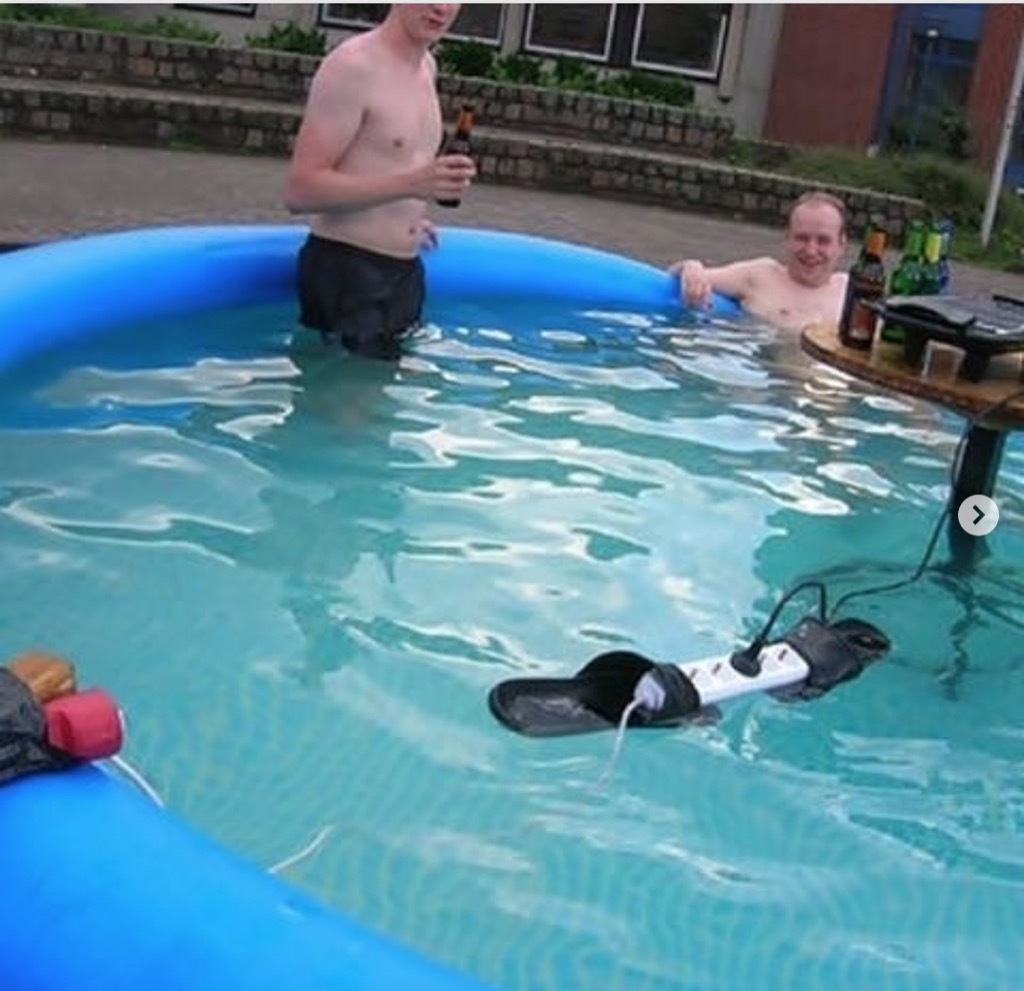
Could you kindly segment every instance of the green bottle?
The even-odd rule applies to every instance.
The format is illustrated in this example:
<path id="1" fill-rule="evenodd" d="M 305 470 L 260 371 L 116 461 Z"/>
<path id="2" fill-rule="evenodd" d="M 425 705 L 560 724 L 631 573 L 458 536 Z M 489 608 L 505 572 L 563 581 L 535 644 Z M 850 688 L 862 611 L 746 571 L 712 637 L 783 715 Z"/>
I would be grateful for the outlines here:
<path id="1" fill-rule="evenodd" d="M 891 277 L 890 290 L 893 295 L 916 295 L 920 293 L 922 270 L 924 259 L 925 227 L 921 221 L 913 221 L 910 226 L 903 254 L 897 267 Z"/>
<path id="2" fill-rule="evenodd" d="M 890 279 L 890 293 L 895 296 L 913 296 L 921 293 L 924 267 L 924 248 L 926 232 L 923 222 L 914 220 L 910 226 L 902 256 Z M 881 340 L 895 344 L 902 344 L 904 337 L 902 328 L 883 323 L 881 334 Z"/>
<path id="3" fill-rule="evenodd" d="M 923 295 L 938 295 L 942 287 L 942 275 L 940 262 L 942 254 L 943 242 L 943 233 L 938 230 L 932 230 L 927 233 L 924 246 L 924 258 L 921 270 L 921 281 L 919 293 Z"/>

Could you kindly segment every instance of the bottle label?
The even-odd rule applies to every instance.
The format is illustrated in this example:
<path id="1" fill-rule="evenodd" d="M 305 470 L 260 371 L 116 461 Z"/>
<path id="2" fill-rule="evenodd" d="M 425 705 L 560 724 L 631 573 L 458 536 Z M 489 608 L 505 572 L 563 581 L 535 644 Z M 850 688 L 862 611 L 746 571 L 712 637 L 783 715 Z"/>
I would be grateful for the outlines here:
<path id="1" fill-rule="evenodd" d="M 869 345 L 873 340 L 875 333 L 877 321 L 877 314 L 860 299 L 853 299 L 848 324 L 847 335 L 850 341 Z"/>
<path id="2" fill-rule="evenodd" d="M 444 154 L 458 154 L 470 156 L 472 150 L 470 140 L 454 136 L 444 144 Z"/>

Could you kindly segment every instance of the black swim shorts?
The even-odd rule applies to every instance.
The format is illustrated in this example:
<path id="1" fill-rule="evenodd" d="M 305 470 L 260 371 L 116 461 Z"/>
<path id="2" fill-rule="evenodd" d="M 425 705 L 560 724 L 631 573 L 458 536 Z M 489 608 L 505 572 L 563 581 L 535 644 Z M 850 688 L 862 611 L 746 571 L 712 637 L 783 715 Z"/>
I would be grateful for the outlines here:
<path id="1" fill-rule="evenodd" d="M 425 294 L 424 266 L 420 258 L 406 259 L 385 255 L 352 245 L 310 234 L 299 253 L 299 284 L 300 318 L 303 325 L 321 332 L 326 342 L 342 345 L 351 352 L 376 358 L 393 359 L 399 356 L 402 339 L 419 325 Z"/>

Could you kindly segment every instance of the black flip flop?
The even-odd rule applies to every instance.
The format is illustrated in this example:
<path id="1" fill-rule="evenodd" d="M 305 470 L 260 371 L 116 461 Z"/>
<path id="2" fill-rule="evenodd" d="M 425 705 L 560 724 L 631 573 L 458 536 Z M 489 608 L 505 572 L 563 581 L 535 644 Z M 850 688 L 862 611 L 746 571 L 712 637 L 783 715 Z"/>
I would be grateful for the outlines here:
<path id="1" fill-rule="evenodd" d="M 524 735 L 539 737 L 563 736 L 604 731 L 617 728 L 627 708 L 634 700 L 634 692 L 640 679 L 650 671 L 657 670 L 668 691 L 666 703 L 655 715 L 643 709 L 634 709 L 627 723 L 630 727 L 663 728 L 675 727 L 700 710 L 700 699 L 675 665 L 657 663 L 639 654 L 628 651 L 610 651 L 597 656 L 570 678 L 536 678 L 512 679 L 498 684 L 489 692 L 488 700 L 491 712 L 505 727 Z"/>

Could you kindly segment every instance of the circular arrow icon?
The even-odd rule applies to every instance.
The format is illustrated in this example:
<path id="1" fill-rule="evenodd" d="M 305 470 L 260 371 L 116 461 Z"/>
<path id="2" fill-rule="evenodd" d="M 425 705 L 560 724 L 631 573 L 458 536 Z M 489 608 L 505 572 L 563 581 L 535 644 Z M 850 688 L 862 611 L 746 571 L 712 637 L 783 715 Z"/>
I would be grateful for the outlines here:
<path id="1" fill-rule="evenodd" d="M 998 524 L 999 518 L 999 510 L 995 501 L 987 496 L 978 494 L 966 497 L 958 509 L 957 518 L 962 529 L 971 536 L 981 537 L 990 534 Z"/>

